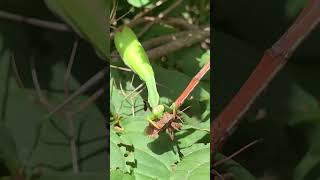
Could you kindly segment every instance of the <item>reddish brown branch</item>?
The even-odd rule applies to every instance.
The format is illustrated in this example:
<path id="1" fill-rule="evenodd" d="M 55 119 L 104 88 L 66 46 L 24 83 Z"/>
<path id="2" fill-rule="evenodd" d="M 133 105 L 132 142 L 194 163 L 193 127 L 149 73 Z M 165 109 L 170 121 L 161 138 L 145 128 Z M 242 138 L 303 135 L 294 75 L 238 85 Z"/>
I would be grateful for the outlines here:
<path id="1" fill-rule="evenodd" d="M 211 153 L 213 154 L 222 143 L 236 123 L 238 123 L 242 116 L 261 92 L 268 84 L 276 74 L 285 64 L 300 43 L 301 43 L 320 21 L 320 0 L 310 0 L 293 25 L 288 30 L 272 47 L 266 51 L 260 62 L 236 95 L 212 124 L 211 129 Z"/>
<path id="2" fill-rule="evenodd" d="M 204 40 L 210 36 L 210 27 L 206 26 L 201 30 L 194 31 L 190 31 L 190 34 L 189 34 L 185 37 L 177 39 L 168 43 L 152 49 L 147 51 L 149 59 L 152 60 L 161 57 L 178 50 L 186 47 L 190 47 L 190 46 L 200 42 Z"/>
<path id="3" fill-rule="evenodd" d="M 210 61 L 208 61 L 202 68 L 192 79 L 186 88 L 176 100 L 175 103 L 175 105 L 177 109 L 183 104 L 185 100 L 197 85 L 203 77 L 208 71 L 210 68 Z"/>

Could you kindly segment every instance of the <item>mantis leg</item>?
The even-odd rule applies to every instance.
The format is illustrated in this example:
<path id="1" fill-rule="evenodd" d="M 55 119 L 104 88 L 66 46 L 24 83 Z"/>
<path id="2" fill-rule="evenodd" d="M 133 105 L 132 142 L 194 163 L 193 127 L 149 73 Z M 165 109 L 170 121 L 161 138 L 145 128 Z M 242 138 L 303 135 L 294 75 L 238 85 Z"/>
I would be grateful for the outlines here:
<path id="1" fill-rule="evenodd" d="M 161 129 L 151 118 L 147 118 L 147 119 L 155 128 L 160 129 Z"/>

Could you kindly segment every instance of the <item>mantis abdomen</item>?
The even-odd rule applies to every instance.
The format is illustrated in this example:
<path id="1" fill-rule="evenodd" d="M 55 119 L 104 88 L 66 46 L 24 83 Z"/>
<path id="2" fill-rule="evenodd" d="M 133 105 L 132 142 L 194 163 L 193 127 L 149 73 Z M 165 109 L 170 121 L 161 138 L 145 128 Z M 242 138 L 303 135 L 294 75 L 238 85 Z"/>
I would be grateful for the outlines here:
<path id="1" fill-rule="evenodd" d="M 122 30 L 116 32 L 115 37 L 115 44 L 118 51 L 125 64 L 137 74 L 146 84 L 148 91 L 148 101 L 151 107 L 154 108 L 159 105 L 159 93 L 158 95 L 155 79 L 153 70 L 148 58 L 148 57 L 141 44 L 138 40 L 134 32 L 128 27 L 124 26 Z"/>

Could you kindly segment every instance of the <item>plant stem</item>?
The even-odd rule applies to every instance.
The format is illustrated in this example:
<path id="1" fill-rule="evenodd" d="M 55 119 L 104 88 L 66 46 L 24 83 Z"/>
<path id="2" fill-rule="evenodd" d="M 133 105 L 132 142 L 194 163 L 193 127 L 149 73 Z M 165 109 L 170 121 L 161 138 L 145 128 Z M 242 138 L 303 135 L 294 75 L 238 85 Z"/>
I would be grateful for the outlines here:
<path id="1" fill-rule="evenodd" d="M 0 10 L 0 18 L 24 23 L 28 24 L 42 28 L 58 31 L 67 32 L 72 32 L 72 31 L 67 25 L 60 23 L 53 22 L 42 20 L 41 20 L 34 18 L 27 17 L 11 13 Z"/>
<path id="2" fill-rule="evenodd" d="M 320 0 L 310 0 L 295 22 L 281 38 L 273 45 L 271 49 L 266 50 L 264 55 L 259 63 L 251 75 L 231 101 L 213 122 L 211 128 L 211 154 L 213 154 L 226 138 L 230 131 L 236 123 L 238 123 L 243 114 L 248 110 L 250 106 L 272 79 L 281 69 L 287 62 L 287 61 L 298 46 L 310 33 L 320 21 Z"/>
<path id="3" fill-rule="evenodd" d="M 203 77 L 208 71 L 210 68 L 210 59 L 202 68 L 192 79 L 188 85 L 178 98 L 177 98 L 175 102 L 175 106 L 177 109 L 183 104 L 185 100 L 197 85 Z"/>
<path id="4" fill-rule="evenodd" d="M 77 144 L 76 140 L 75 131 L 75 127 L 73 115 L 71 112 L 67 111 L 64 114 L 66 119 L 69 123 L 68 124 L 70 149 L 73 172 L 76 174 L 79 173 L 78 154 Z M 70 89 L 69 85 L 69 81 L 71 76 L 71 72 L 75 57 L 78 45 L 78 40 L 75 40 L 73 44 L 72 52 L 71 53 L 68 63 L 66 71 L 64 77 L 64 94 L 66 99 L 69 95 L 69 91 Z M 71 107 L 72 105 L 73 104 L 69 105 Z M 69 109 L 68 107 L 67 105 L 67 109 Z"/>

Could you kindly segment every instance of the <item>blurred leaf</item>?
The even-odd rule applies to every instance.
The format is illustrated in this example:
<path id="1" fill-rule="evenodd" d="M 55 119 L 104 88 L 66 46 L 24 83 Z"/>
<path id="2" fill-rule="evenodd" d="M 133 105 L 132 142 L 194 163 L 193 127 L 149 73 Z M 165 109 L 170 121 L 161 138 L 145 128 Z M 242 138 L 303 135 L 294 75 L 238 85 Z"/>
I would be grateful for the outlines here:
<path id="1" fill-rule="evenodd" d="M 226 172 L 231 174 L 233 179 L 236 180 L 256 180 L 256 178 L 242 166 L 238 163 L 232 160 L 229 160 L 218 166 L 219 169 L 223 169 L 225 173 Z M 216 154 L 215 158 L 214 156 L 214 161 L 217 162 L 220 160 L 224 159 L 227 157 L 220 154 Z"/>
<path id="2" fill-rule="evenodd" d="M 81 173 L 77 174 L 71 173 L 49 173 L 47 174 L 46 174 L 37 179 L 38 180 L 89 180 L 87 179 L 94 180 L 100 180 L 109 178 L 107 173 Z"/>
<path id="3" fill-rule="evenodd" d="M 107 131 L 105 127 L 105 122 L 103 116 L 96 106 L 90 106 L 85 109 L 74 116 L 74 127 L 78 145 L 78 154 L 81 161 L 80 166 L 83 171 L 90 171 L 105 170 L 107 167 L 106 143 Z M 38 132 L 40 133 L 38 139 L 39 143 L 34 152 L 30 163 L 31 167 L 35 165 L 45 163 L 47 168 L 56 170 L 61 169 L 69 169 L 72 167 L 71 162 L 71 155 L 68 135 L 70 132 L 69 122 L 65 119 L 61 119 L 61 117 L 55 117 L 49 121 L 42 122 L 41 130 L 37 123 Z M 55 76 L 50 84 L 57 89 L 63 89 L 63 83 L 61 82 L 66 68 L 60 64 L 56 64 L 52 69 Z M 49 93 L 48 96 L 50 102 L 57 104 L 61 103 L 65 98 L 64 93 Z M 72 102 L 76 105 L 86 100 L 86 96 L 81 96 Z M 79 84 L 75 79 L 70 78 L 71 87 L 78 88 Z M 49 149 L 52 155 L 48 157 L 47 153 Z M 96 129 L 93 132 L 92 129 Z"/>
<path id="4" fill-rule="evenodd" d="M 4 163 L 11 173 L 17 171 L 20 165 L 20 164 L 15 143 L 14 139 L 13 138 L 8 130 L 5 126 L 0 123 L 0 161 Z"/>
<path id="5" fill-rule="evenodd" d="M 0 180 L 12 180 L 10 176 L 3 176 L 5 177 L 0 177 Z"/>
<path id="6" fill-rule="evenodd" d="M 22 89 L 17 86 L 13 78 L 9 78 L 9 87 L 4 121 L 15 140 L 18 151 L 18 156 L 21 161 L 26 162 L 26 166 L 30 167 L 39 164 L 45 164 L 46 168 L 53 170 L 66 169 L 71 169 L 71 158 L 68 137 L 69 131 L 68 122 L 57 118 L 50 121 L 44 121 L 43 118 L 47 113 L 43 107 L 39 106 L 31 95 L 33 91 Z M 75 123 L 76 135 L 79 145 L 78 150 L 81 161 L 80 165 L 83 171 L 98 170 L 103 170 L 107 169 L 106 148 L 105 142 L 106 132 L 104 119 L 98 108 L 91 106 L 73 118 L 76 119 Z M 49 93 L 50 102 L 60 102 L 65 98 L 61 93 Z M 54 69 L 54 75 L 63 77 L 64 67 L 58 64 Z M 84 101 L 86 98 L 81 96 L 78 100 Z M 35 150 L 36 141 L 38 143 Z M 57 80 L 60 78 L 52 78 Z M 56 85 L 59 83 L 51 83 Z M 50 156 L 47 155 L 50 151 Z"/>
<path id="7" fill-rule="evenodd" d="M 108 2 L 104 0 L 70 0 L 66 1 L 62 0 L 44 0 L 49 8 L 63 19 L 67 23 L 81 36 L 90 42 L 96 48 L 98 52 L 105 60 L 109 55 L 109 45 L 107 29 L 109 24 L 108 21 L 109 18 L 107 13 L 108 9 L 107 6 L 109 6 Z"/>

